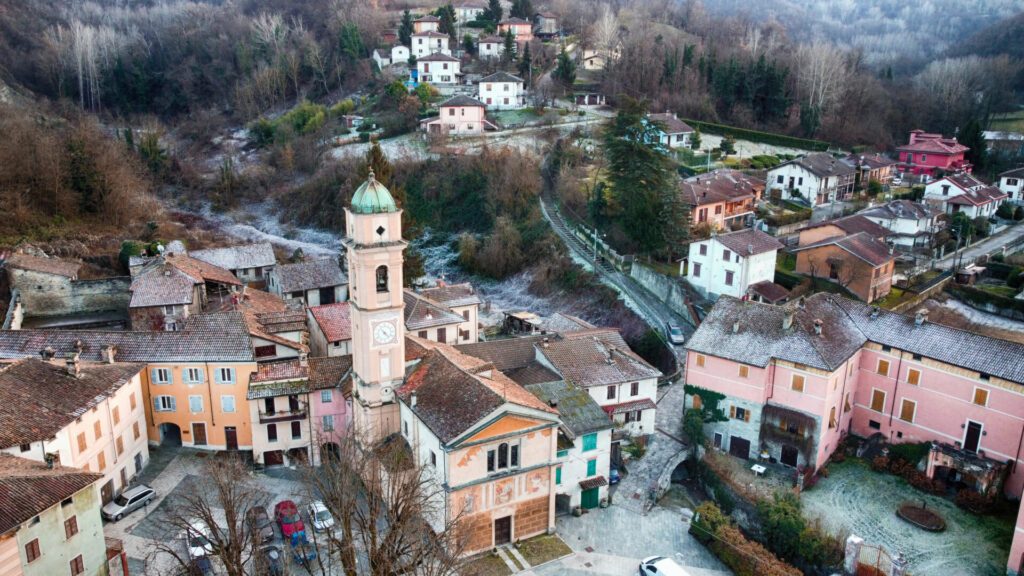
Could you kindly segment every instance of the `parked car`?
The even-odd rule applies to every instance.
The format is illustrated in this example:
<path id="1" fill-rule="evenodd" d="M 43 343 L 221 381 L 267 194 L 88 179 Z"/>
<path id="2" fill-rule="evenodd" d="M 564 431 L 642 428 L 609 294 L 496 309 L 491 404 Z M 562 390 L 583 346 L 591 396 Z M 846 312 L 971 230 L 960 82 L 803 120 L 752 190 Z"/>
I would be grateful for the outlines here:
<path id="1" fill-rule="evenodd" d="M 309 516 L 315 531 L 319 532 L 328 531 L 334 527 L 334 519 L 330 512 L 322 501 L 315 501 L 309 504 L 308 509 Z"/>
<path id="2" fill-rule="evenodd" d="M 640 563 L 639 570 L 639 576 L 689 576 L 688 572 L 672 559 L 660 556 L 654 556 L 643 559 Z"/>
<path id="3" fill-rule="evenodd" d="M 896 174 L 892 179 L 891 184 L 894 186 L 901 186 L 903 183 L 903 178 L 902 174 Z"/>
<path id="4" fill-rule="evenodd" d="M 669 340 L 672 344 L 685 344 L 685 335 L 679 325 L 672 321 L 667 323 L 667 333 Z"/>
<path id="5" fill-rule="evenodd" d="M 282 549 L 276 546 L 266 546 L 260 550 L 259 560 L 258 573 L 270 576 L 281 576 L 285 573 L 284 568 L 284 555 Z"/>
<path id="6" fill-rule="evenodd" d="M 615 485 L 619 483 L 620 479 L 620 471 L 616 468 L 612 467 L 609 472 L 609 485 Z"/>
<path id="7" fill-rule="evenodd" d="M 149 504 L 155 496 L 155 491 L 151 488 L 145 485 L 138 485 L 123 492 L 102 508 L 101 512 L 103 517 L 108 520 L 120 521 L 126 515 L 137 509 Z"/>
<path id="8" fill-rule="evenodd" d="M 274 518 L 278 522 L 283 536 L 286 540 L 290 538 L 293 533 L 304 531 L 305 527 L 297 508 L 296 504 L 290 500 L 284 500 L 275 504 L 274 513 Z"/>
<path id="9" fill-rule="evenodd" d="M 272 522 L 266 510 L 263 506 L 253 506 L 246 511 L 246 518 L 249 524 L 249 528 L 253 535 L 254 539 L 262 543 L 266 543 L 271 541 L 275 538 Z"/>
<path id="10" fill-rule="evenodd" d="M 195 559 L 214 554 L 213 543 L 209 540 L 211 532 L 205 521 L 198 519 L 192 519 L 188 523 L 183 535 L 183 539 L 185 540 L 188 553 L 190 559 Z"/>

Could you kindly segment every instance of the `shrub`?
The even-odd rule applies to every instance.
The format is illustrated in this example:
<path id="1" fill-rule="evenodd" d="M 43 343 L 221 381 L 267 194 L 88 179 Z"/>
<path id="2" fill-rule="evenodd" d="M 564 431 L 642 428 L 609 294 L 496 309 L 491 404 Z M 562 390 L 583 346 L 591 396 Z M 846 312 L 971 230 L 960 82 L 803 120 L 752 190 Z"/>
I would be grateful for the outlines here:
<path id="1" fill-rule="evenodd" d="M 999 205 L 996 214 L 999 217 L 1005 219 L 1012 219 L 1014 214 L 1015 210 L 1014 206 L 1008 203 L 1004 203 Z"/>
<path id="2" fill-rule="evenodd" d="M 962 489 L 957 494 L 955 498 L 956 505 L 975 514 L 983 514 L 989 512 L 993 503 L 992 499 L 975 491 L 968 489 Z"/>
<path id="3" fill-rule="evenodd" d="M 1013 219 L 1017 221 L 1024 220 L 1024 206 L 1018 205 L 1014 211 Z"/>
<path id="4" fill-rule="evenodd" d="M 365 143 L 370 141 L 370 134 L 369 132 L 361 131 L 358 136 L 360 141 L 361 142 Z"/>
<path id="5" fill-rule="evenodd" d="M 730 568 L 739 576 L 798 576 L 800 571 L 775 557 L 770 551 L 760 544 L 747 539 L 739 529 L 732 525 L 727 516 L 713 503 L 705 502 L 697 508 L 694 520 L 691 524 L 690 533 L 699 541 L 704 544 Z"/>
<path id="6" fill-rule="evenodd" d="M 884 456 L 878 456 L 873 459 L 871 465 L 872 469 L 877 472 L 883 472 L 887 470 L 889 465 L 889 459 Z"/>

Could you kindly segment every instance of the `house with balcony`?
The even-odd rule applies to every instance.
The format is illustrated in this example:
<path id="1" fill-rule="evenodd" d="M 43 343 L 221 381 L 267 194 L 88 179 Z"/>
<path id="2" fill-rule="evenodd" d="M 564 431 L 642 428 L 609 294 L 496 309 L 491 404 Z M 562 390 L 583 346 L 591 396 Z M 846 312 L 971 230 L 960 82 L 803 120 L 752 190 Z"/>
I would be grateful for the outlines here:
<path id="1" fill-rule="evenodd" d="M 87 575 L 108 574 L 108 558 L 118 558 L 119 541 L 105 538 L 100 512 L 101 504 L 96 486 L 103 476 L 99 474 L 57 464 L 53 466 L 7 454 L 0 454 L 0 533 L 0 569 L 5 575 L 20 576 Z M 126 560 L 119 567 L 127 569 Z"/>
<path id="2" fill-rule="evenodd" d="M 929 183 L 925 188 L 924 200 L 925 204 L 939 209 L 950 216 L 961 211 L 971 218 L 982 217 L 988 218 L 994 216 L 1000 204 L 1008 199 L 1008 195 L 997 187 L 985 183 L 970 173 L 964 172 L 951 173 Z"/>
<path id="3" fill-rule="evenodd" d="M 39 462 L 53 462 L 62 466 L 96 473 L 102 503 L 107 503 L 129 486 L 149 461 L 149 453 L 142 376 L 146 364 L 135 362 L 113 362 L 114 349 L 107 349 L 105 361 L 84 363 L 77 352 L 66 358 L 28 358 L 19 360 L 0 372 L 0 416 L 5 424 L 0 429 L 0 451 Z"/>
<path id="4" fill-rule="evenodd" d="M 417 76 L 417 81 L 438 85 L 454 85 L 460 83 L 461 69 L 461 61 L 451 55 L 439 52 L 435 52 L 416 60 Z"/>
<path id="5" fill-rule="evenodd" d="M 264 283 L 269 272 L 277 263 L 272 245 L 268 242 L 189 251 L 188 255 L 196 259 L 229 271 L 244 283 Z"/>
<path id="6" fill-rule="evenodd" d="M 337 258 L 318 258 L 276 266 L 270 273 L 267 287 L 269 292 L 288 300 L 294 300 L 306 306 L 314 306 L 346 301 L 348 297 L 348 279 Z"/>
<path id="7" fill-rule="evenodd" d="M 246 286 L 240 291 L 234 292 L 211 303 L 209 310 L 215 312 L 241 312 L 250 336 L 255 356 L 258 362 L 267 362 L 297 358 L 308 351 L 307 338 L 306 314 L 295 300 L 289 301 L 276 295 Z"/>
<path id="8" fill-rule="evenodd" d="M 254 462 L 259 465 L 270 466 L 303 464 L 311 462 L 310 448 L 313 440 L 313 430 L 311 426 L 310 407 L 309 365 L 307 357 L 303 359 L 261 364 L 250 380 L 246 398 L 252 424 L 253 454 Z"/>
<path id="9" fill-rule="evenodd" d="M 857 171 L 854 167 L 827 153 L 814 152 L 777 165 L 768 171 L 767 180 L 768 189 L 782 199 L 802 199 L 812 207 L 829 204 L 834 202 L 848 200 L 853 194 Z"/>
<path id="10" fill-rule="evenodd" d="M 885 227 L 893 233 L 889 238 L 895 245 L 904 249 L 925 248 L 931 247 L 936 233 L 944 227 L 944 223 L 938 220 L 942 211 L 924 204 L 907 200 L 894 200 L 883 204 L 862 210 L 859 214 L 875 223 Z"/>
<path id="11" fill-rule="evenodd" d="M 736 170 L 720 169 L 708 173 L 687 178 L 680 183 L 681 199 L 690 206 L 692 225 L 696 226 L 705 225 L 712 230 L 727 230 L 751 226 L 756 206 L 765 189 L 765 182 Z"/>
<path id="12" fill-rule="evenodd" d="M 920 177 L 922 181 L 926 182 L 943 174 L 955 172 L 971 172 L 973 167 L 966 159 L 965 155 L 969 148 L 958 142 L 956 138 L 944 138 L 941 134 L 927 133 L 919 129 L 910 132 L 907 144 L 897 147 L 899 166 L 901 172 Z"/>
<path id="13" fill-rule="evenodd" d="M 1001 191 L 1007 195 L 1007 200 L 1019 204 L 1024 204 L 1024 168 L 1018 168 L 1001 173 L 999 176 L 998 186 Z"/>
<path id="14" fill-rule="evenodd" d="M 860 190 L 866 189 L 869 183 L 874 181 L 884 186 L 890 185 L 897 171 L 898 162 L 875 152 L 874 154 L 851 154 L 843 158 L 842 161 L 856 170 L 855 183 L 855 189 Z"/>
<path id="15" fill-rule="evenodd" d="M 449 35 L 434 30 L 429 31 L 417 32 L 411 36 L 411 45 L 410 49 L 412 54 L 417 60 L 434 54 L 438 54 L 450 56 L 451 52 L 449 45 Z"/>
<path id="16" fill-rule="evenodd" d="M 775 238 L 757 229 L 747 229 L 724 234 L 712 234 L 708 240 L 690 242 L 686 279 L 689 283 L 707 298 L 716 298 L 722 294 L 740 298 L 746 297 L 751 286 L 764 282 L 770 283 L 774 282 L 777 252 L 785 247 Z"/>
<path id="17" fill-rule="evenodd" d="M 448 135 L 452 136 L 473 135 L 481 135 L 487 130 L 495 130 L 499 128 L 486 118 L 486 105 L 478 100 L 464 95 L 457 95 L 439 105 L 439 116 L 422 120 L 421 127 L 430 135 Z"/>
<path id="18" fill-rule="evenodd" d="M 506 72 L 499 72 L 485 77 L 480 80 L 478 86 L 478 96 L 480 101 L 485 103 L 488 109 L 501 110 L 524 108 L 526 101 L 526 92 L 524 88 L 524 80 Z"/>

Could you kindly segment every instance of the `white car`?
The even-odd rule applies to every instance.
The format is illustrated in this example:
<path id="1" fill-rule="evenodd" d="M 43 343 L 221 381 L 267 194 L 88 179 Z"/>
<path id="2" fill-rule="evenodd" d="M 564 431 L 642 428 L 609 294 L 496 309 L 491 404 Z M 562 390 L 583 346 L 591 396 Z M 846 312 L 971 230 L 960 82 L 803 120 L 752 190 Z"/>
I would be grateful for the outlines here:
<path id="1" fill-rule="evenodd" d="M 183 535 L 190 559 L 197 559 L 214 553 L 213 544 L 209 539 L 211 532 L 205 522 L 199 519 L 193 519 L 188 522 L 187 527 Z"/>
<path id="2" fill-rule="evenodd" d="M 685 570 L 672 559 L 660 556 L 652 556 L 642 560 L 639 566 L 639 576 L 690 576 L 690 573 Z"/>
<path id="3" fill-rule="evenodd" d="M 311 522 L 315 531 L 319 532 L 328 531 L 332 529 L 334 525 L 334 519 L 330 512 L 322 501 L 314 501 L 308 505 L 308 511 Z"/>

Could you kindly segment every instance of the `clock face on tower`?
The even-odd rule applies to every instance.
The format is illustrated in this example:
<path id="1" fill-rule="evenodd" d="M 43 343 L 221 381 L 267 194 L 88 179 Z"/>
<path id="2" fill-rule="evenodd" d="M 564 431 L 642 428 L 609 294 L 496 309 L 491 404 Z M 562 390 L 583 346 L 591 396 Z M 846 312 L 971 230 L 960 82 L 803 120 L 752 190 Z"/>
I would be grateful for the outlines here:
<path id="1" fill-rule="evenodd" d="M 373 330 L 373 335 L 375 343 L 380 344 L 386 344 L 392 342 L 396 335 L 396 330 L 395 325 L 391 322 L 381 322 L 376 325 Z"/>

